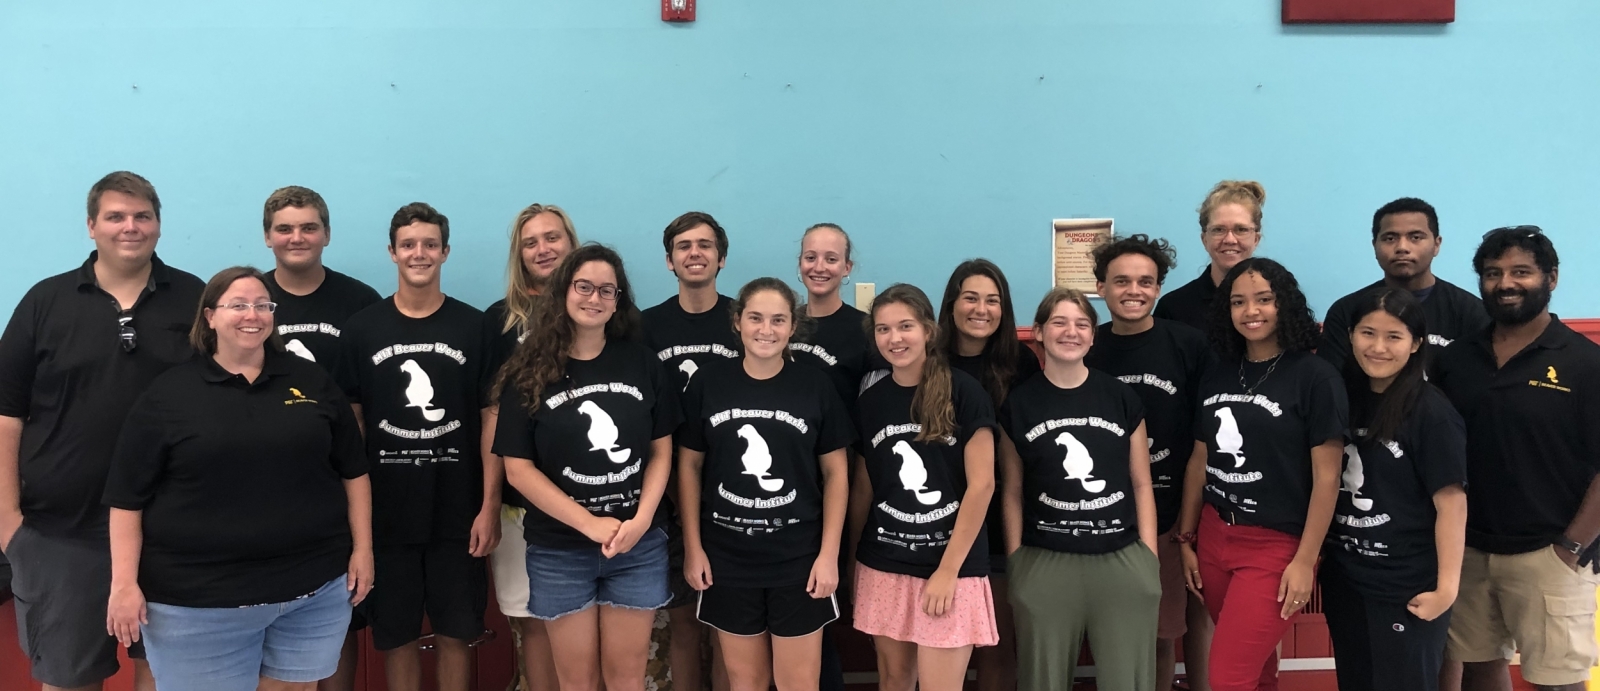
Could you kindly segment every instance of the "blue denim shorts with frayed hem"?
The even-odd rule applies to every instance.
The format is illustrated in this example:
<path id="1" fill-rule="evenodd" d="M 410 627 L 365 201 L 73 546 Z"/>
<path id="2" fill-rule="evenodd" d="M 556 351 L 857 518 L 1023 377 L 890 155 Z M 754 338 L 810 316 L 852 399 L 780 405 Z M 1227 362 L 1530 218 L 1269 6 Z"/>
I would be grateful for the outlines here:
<path id="1" fill-rule="evenodd" d="M 351 617 L 350 593 L 346 588 L 346 577 L 343 573 L 307 596 L 286 602 L 243 607 L 195 608 L 155 603 L 147 603 L 148 623 L 141 627 L 152 672 L 163 691 L 255 691 L 261 676 L 288 682 L 313 682 L 334 674 Z"/>
<path id="2" fill-rule="evenodd" d="M 668 564 L 667 535 L 660 527 L 653 527 L 627 552 L 608 559 L 603 556 L 598 545 L 572 549 L 551 548 L 528 544 L 527 559 L 530 588 L 529 609 L 532 617 L 543 620 L 551 620 L 582 611 L 596 604 L 632 609 L 649 610 L 660 609 L 672 599 L 667 576 Z"/>

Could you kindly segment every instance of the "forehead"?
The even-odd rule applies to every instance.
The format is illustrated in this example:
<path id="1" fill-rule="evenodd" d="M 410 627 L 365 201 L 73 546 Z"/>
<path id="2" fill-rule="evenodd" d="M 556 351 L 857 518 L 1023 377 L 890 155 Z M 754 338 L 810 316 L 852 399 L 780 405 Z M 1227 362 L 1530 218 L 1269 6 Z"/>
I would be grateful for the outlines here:
<path id="1" fill-rule="evenodd" d="M 150 201 L 144 198 L 113 190 L 102 192 L 99 200 L 100 214 L 105 214 L 112 211 L 123 213 L 153 212 L 154 206 Z"/>
<path id="2" fill-rule="evenodd" d="M 534 216 L 524 223 L 520 231 L 523 238 L 539 235 L 554 231 L 565 235 L 565 227 L 560 218 L 555 213 L 546 211 Z"/>
<path id="3" fill-rule="evenodd" d="M 1234 282 L 1230 291 L 1232 295 L 1252 295 L 1262 292 L 1271 292 L 1271 283 L 1256 271 L 1248 271 L 1238 277 Z"/>
<path id="4" fill-rule="evenodd" d="M 407 241 L 424 241 L 429 240 L 442 241 L 442 230 L 439 225 L 425 222 L 418 221 L 396 229 L 395 242 L 399 243 Z"/>
<path id="5" fill-rule="evenodd" d="M 998 286 L 994 280 L 987 276 L 981 275 L 974 275 L 968 277 L 962 281 L 960 288 L 961 292 L 972 292 L 982 295 L 999 295 L 999 290 Z"/>
<path id="6" fill-rule="evenodd" d="M 716 237 L 715 233 L 709 225 L 703 223 L 678 234 L 673 238 L 674 245 L 680 244 L 686 242 L 698 243 L 703 242 L 715 242 Z"/>
<path id="7" fill-rule="evenodd" d="M 744 311 L 758 313 L 768 314 L 787 313 L 791 311 L 792 307 L 786 299 L 779 293 L 773 290 L 760 290 L 751 295 L 745 302 Z"/>
<path id="8" fill-rule="evenodd" d="M 1070 321 L 1087 320 L 1089 316 L 1074 300 L 1062 299 L 1056 303 L 1051 312 L 1051 319 L 1061 318 L 1065 318 Z"/>
<path id="9" fill-rule="evenodd" d="M 574 273 L 574 279 L 584 279 L 596 284 L 607 283 L 614 283 L 616 279 L 616 272 L 609 262 L 598 260 L 590 260 L 580 265 Z"/>
<path id="10" fill-rule="evenodd" d="M 239 297 L 247 297 L 251 298 L 268 295 L 268 291 L 264 284 L 254 277 L 246 276 L 234 280 L 222 294 L 222 298 Z"/>
<path id="11" fill-rule="evenodd" d="M 1252 225 L 1254 221 L 1252 211 L 1243 205 L 1235 202 L 1229 202 L 1217 206 L 1210 215 L 1210 225 Z"/>
<path id="12" fill-rule="evenodd" d="M 1484 267 L 1510 268 L 1517 267 L 1525 267 L 1538 268 L 1536 259 L 1532 251 L 1519 247 L 1510 247 L 1497 257 L 1487 258 L 1484 262 Z"/>
<path id="13" fill-rule="evenodd" d="M 1129 252 L 1112 259 L 1107 265 L 1107 274 L 1115 276 L 1155 276 L 1157 272 L 1157 264 L 1149 257 L 1140 253 Z"/>
<path id="14" fill-rule="evenodd" d="M 833 228 L 825 227 L 820 227 L 805 234 L 802 243 L 802 250 L 807 251 L 832 251 L 843 254 L 847 243 L 843 234 Z"/>
<path id="15" fill-rule="evenodd" d="M 1414 230 L 1421 230 L 1431 233 L 1426 215 L 1420 212 L 1401 212 L 1385 215 L 1380 221 L 1380 232 L 1394 231 L 1399 232 L 1408 232 Z"/>
<path id="16" fill-rule="evenodd" d="M 915 320 L 915 313 L 908 305 L 898 302 L 891 302 L 879 307 L 874 316 L 874 320 L 879 323 L 901 322 L 907 320 Z"/>
<path id="17" fill-rule="evenodd" d="M 1375 309 L 1362 317 L 1357 323 L 1356 327 L 1365 327 L 1383 331 L 1408 331 L 1406 325 L 1396 317 L 1383 309 Z"/>
<path id="18" fill-rule="evenodd" d="M 286 206 L 274 212 L 272 218 L 273 225 L 301 225 L 309 223 L 320 223 L 320 214 L 316 209 L 309 207 Z"/>

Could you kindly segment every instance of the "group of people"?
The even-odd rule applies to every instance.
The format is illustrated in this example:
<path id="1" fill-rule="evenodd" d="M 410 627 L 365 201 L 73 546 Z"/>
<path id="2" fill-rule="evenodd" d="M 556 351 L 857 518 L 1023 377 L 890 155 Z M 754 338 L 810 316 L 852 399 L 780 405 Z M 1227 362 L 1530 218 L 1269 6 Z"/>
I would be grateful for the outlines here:
<path id="1" fill-rule="evenodd" d="M 617 252 L 580 238 L 562 208 L 532 204 L 511 223 L 507 295 L 482 312 L 441 292 L 440 273 L 450 254 L 449 218 L 423 202 L 399 208 L 388 229 L 399 286 L 390 298 L 321 263 L 332 232 L 327 203 L 306 187 L 280 188 L 265 203 L 262 228 L 276 268 L 231 267 L 204 282 L 157 259 L 161 203 L 144 177 L 117 171 L 89 190 L 88 231 L 97 248 L 80 268 L 42 281 L 25 295 L 0 338 L 0 547 L 14 564 L 19 630 L 35 676 L 52 689 L 98 689 L 127 646 L 142 690 L 351 688 L 358 630 L 369 626 L 392 690 L 421 688 L 420 639 L 432 633 L 440 690 L 465 690 L 490 591 L 518 631 L 531 688 L 643 690 L 656 610 L 668 611 L 673 687 L 801 690 L 843 685 L 829 626 L 843 613 L 876 643 L 880 689 L 959 690 L 975 664 L 980 689 L 1070 689 L 1086 641 L 1101 690 L 1171 689 L 1181 639 L 1190 689 L 1276 689 L 1278 644 L 1319 585 L 1341 689 L 1508 689 L 1511 651 L 1521 651 L 1522 677 L 1542 688 L 1580 688 L 1594 660 L 1595 544 L 1600 532 L 1600 349 L 1548 312 L 1559 264 L 1551 239 L 1531 225 L 1489 231 L 1474 254 L 1477 297 L 1431 273 L 1442 240 L 1436 211 L 1421 199 L 1399 198 L 1374 213 L 1371 242 L 1384 276 L 1334 303 L 1320 328 L 1292 272 L 1257 255 L 1265 193 L 1257 182 L 1219 182 L 1198 209 L 1208 264 L 1193 281 L 1162 295 L 1177 256 L 1166 239 L 1115 236 L 1093 254 L 1107 323 L 1085 293 L 1059 287 L 1043 295 L 1029 325 L 1037 350 L 1022 342 L 1005 273 L 984 258 L 960 263 L 936 302 L 912 284 L 891 285 L 862 313 L 840 297 L 854 264 L 847 231 L 823 222 L 800 235 L 799 295 L 782 278 L 756 278 L 728 297 L 717 289 L 730 237 L 711 215 L 691 211 L 668 223 L 661 239 L 678 293 L 641 310 Z"/>

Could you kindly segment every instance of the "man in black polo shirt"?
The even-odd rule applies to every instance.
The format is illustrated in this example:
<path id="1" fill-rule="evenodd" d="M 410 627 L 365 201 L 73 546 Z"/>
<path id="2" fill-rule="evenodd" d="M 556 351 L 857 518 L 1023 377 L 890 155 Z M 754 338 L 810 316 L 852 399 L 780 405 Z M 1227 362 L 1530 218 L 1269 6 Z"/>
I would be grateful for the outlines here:
<path id="1" fill-rule="evenodd" d="M 1447 650 L 1449 659 L 1464 663 L 1462 689 L 1510 689 L 1508 665 L 1513 649 L 1521 652 L 1521 677 L 1542 689 L 1582 689 L 1596 658 L 1594 635 L 1595 592 L 1600 582 L 1591 562 L 1579 567 L 1579 558 L 1600 534 L 1600 347 L 1568 328 L 1547 309 L 1558 278 L 1558 256 L 1550 240 L 1534 225 L 1491 230 L 1473 257 L 1483 302 L 1494 325 L 1443 351 L 1433 380 L 1449 397 L 1468 425 L 1468 520 L 1459 596 L 1454 606 Z"/>
<path id="2" fill-rule="evenodd" d="M 1327 311 L 1317 353 L 1342 372 L 1351 357 L 1350 333 L 1351 316 L 1362 296 L 1386 286 L 1410 291 L 1421 301 L 1428 329 L 1428 339 L 1435 352 L 1458 339 L 1481 332 L 1490 322 L 1482 301 L 1470 293 L 1435 276 L 1430 267 L 1442 244 L 1436 210 L 1424 200 L 1409 197 L 1393 200 L 1376 211 L 1372 223 L 1372 241 L 1377 261 L 1384 274 L 1383 279 L 1339 299 Z"/>
<path id="3" fill-rule="evenodd" d="M 160 234 L 160 201 L 151 183 L 136 174 L 119 171 L 105 176 L 91 188 L 87 202 L 89 234 L 96 248 L 80 268 L 40 281 L 23 297 L 0 339 L 0 546 L 13 563 L 19 637 L 31 662 L 32 675 L 48 689 L 96 689 L 119 669 L 116 640 L 105 631 L 111 579 L 106 507 L 100 502 L 119 429 L 134 401 L 159 373 L 194 356 L 187 340 L 204 285 L 196 276 L 164 265 L 154 254 Z M 134 645 L 136 689 L 154 689 L 139 645 Z"/>

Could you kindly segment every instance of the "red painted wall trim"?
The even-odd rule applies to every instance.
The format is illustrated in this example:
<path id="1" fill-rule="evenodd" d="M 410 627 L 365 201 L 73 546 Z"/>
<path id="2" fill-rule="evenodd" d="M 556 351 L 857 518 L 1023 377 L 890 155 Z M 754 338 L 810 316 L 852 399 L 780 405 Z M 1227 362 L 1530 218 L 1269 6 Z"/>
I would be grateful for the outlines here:
<path id="1" fill-rule="evenodd" d="M 1585 336 L 1596 343 L 1600 343 L 1600 318 L 1577 318 L 1573 319 L 1562 319 L 1562 322 L 1575 331 Z M 1032 327 L 1018 327 L 1017 333 L 1020 340 L 1030 344 L 1034 342 Z"/>

